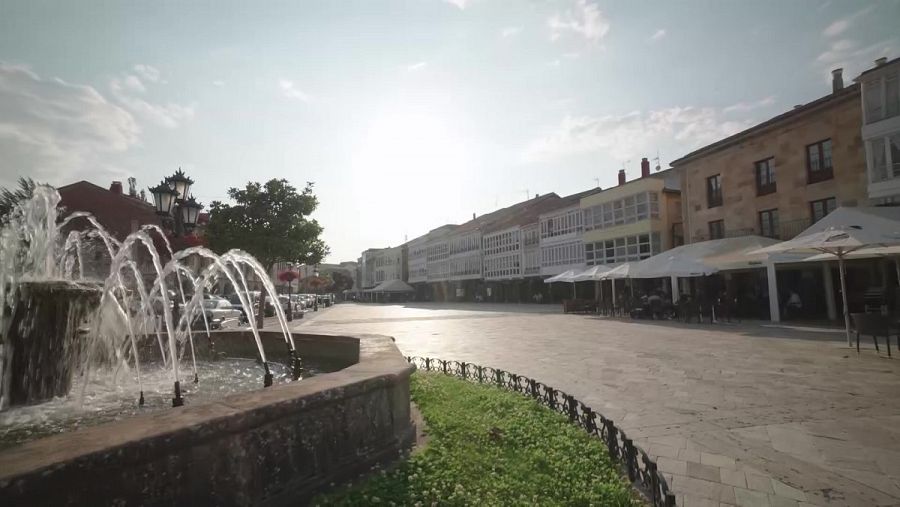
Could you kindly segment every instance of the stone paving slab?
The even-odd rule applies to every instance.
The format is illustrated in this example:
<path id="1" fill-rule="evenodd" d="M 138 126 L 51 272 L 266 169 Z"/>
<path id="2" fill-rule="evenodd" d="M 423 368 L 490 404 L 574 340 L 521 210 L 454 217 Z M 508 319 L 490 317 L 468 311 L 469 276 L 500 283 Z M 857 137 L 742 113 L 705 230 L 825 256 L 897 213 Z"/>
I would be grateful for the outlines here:
<path id="1" fill-rule="evenodd" d="M 552 305 L 437 304 L 381 305 L 341 304 L 293 325 L 299 331 L 369 332 L 394 336 L 402 353 L 475 362 L 530 376 L 569 392 L 613 420 L 654 457 L 671 484 L 680 505 L 796 506 L 809 505 L 900 505 L 900 400 L 897 396 L 900 361 L 876 353 L 869 342 L 860 355 L 845 346 L 843 332 L 810 327 L 794 329 L 762 323 L 704 325 L 607 319 L 591 315 L 563 315 Z"/>

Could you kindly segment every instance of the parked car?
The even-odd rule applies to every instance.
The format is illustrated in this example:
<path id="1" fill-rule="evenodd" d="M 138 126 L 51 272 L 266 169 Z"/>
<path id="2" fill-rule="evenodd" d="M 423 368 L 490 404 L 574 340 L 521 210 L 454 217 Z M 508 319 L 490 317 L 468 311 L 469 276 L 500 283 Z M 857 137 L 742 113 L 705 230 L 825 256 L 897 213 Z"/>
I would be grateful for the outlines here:
<path id="1" fill-rule="evenodd" d="M 221 298 L 211 298 L 203 301 L 204 312 L 206 313 L 208 319 L 213 318 L 218 318 L 222 320 L 233 319 L 239 318 L 241 314 L 241 310 L 232 305 L 228 300 Z"/>
<path id="2" fill-rule="evenodd" d="M 289 296 L 293 306 L 295 312 L 302 312 L 306 307 L 305 299 L 303 298 L 301 294 L 293 294 Z"/>

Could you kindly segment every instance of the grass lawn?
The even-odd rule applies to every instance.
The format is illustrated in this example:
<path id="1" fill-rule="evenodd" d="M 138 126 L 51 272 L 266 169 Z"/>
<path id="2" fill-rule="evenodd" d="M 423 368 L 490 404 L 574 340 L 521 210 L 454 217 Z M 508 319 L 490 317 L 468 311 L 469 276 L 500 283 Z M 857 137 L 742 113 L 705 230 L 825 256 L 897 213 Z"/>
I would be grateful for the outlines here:
<path id="1" fill-rule="evenodd" d="M 427 423 L 429 439 L 425 449 L 387 471 L 382 471 L 366 479 L 359 485 L 316 499 L 312 505 L 566 505 L 640 505 L 630 487 L 613 465 L 603 444 L 569 423 L 566 418 L 521 395 L 490 386 L 482 386 L 438 373 L 416 372 L 412 378 L 412 395 Z"/>

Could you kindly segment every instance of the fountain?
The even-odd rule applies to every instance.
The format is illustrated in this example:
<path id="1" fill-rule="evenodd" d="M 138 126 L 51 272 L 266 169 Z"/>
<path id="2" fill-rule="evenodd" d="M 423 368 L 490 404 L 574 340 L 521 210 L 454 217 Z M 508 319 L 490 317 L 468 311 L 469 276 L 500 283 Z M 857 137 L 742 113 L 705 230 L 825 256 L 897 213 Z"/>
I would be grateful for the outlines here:
<path id="1" fill-rule="evenodd" d="M 412 371 L 389 338 L 375 335 L 342 336 L 291 332 L 280 304 L 276 306 L 276 329 L 258 329 L 246 274 L 258 276 L 269 299 L 278 297 L 265 269 L 251 255 L 235 249 L 220 255 L 200 246 L 174 252 L 160 228 L 149 224 L 118 241 L 90 214 L 77 211 L 61 217 L 58 192 L 49 187 L 40 187 L 0 225 L 0 505 L 37 504 L 251 503 L 301 499 L 393 456 L 412 439 L 415 430 L 409 419 L 409 375 Z M 249 327 L 212 332 L 203 307 L 204 295 L 222 283 L 231 288 L 248 317 Z M 103 472 L 107 481 L 85 480 Z M 184 468 L 196 461 L 197 469 Z"/>

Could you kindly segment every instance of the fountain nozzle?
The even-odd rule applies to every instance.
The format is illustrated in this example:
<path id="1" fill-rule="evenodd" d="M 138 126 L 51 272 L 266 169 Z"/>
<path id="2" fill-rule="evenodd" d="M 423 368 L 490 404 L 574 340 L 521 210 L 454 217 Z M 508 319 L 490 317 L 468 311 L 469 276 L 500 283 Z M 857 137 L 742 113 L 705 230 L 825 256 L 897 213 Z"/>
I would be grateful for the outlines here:
<path id="1" fill-rule="evenodd" d="M 264 378 L 264 387 L 270 387 L 273 383 L 273 376 L 269 369 L 268 363 L 264 362 L 265 373 Z"/>
<path id="2" fill-rule="evenodd" d="M 292 349 L 290 353 L 291 361 L 292 380 L 296 381 L 301 378 L 302 374 L 302 364 L 299 357 L 297 357 L 296 352 Z"/>
<path id="3" fill-rule="evenodd" d="M 144 392 L 142 391 L 140 391 L 139 404 L 140 407 L 143 407 L 145 403 Z"/>
<path id="4" fill-rule="evenodd" d="M 181 394 L 180 382 L 175 380 L 174 385 L 174 392 L 175 396 L 172 400 L 172 407 L 178 407 L 183 406 L 184 402 L 183 398 Z"/>

